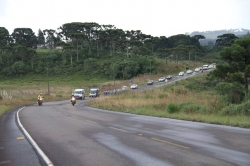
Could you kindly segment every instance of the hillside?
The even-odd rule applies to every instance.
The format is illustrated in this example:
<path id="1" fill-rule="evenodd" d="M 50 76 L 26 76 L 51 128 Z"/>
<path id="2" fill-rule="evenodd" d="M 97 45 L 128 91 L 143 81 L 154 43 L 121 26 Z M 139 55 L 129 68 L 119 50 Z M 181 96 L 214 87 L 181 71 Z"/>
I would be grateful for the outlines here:
<path id="1" fill-rule="evenodd" d="M 249 33 L 250 31 L 249 29 L 245 29 L 241 28 L 242 29 L 231 29 L 225 30 L 227 29 L 223 30 L 207 31 L 199 32 L 201 31 L 195 31 L 190 33 L 186 33 L 186 34 L 191 36 L 198 35 L 202 35 L 206 37 L 206 39 L 217 39 L 217 36 L 228 33 L 236 34 L 234 35 L 241 37 Z"/>
<path id="2" fill-rule="evenodd" d="M 189 33 L 185 33 L 188 35 L 192 36 L 197 35 L 201 35 L 205 36 L 206 39 L 202 39 L 201 38 L 200 43 L 202 46 L 207 45 L 208 45 L 208 42 L 212 42 L 214 45 L 216 42 L 217 36 L 229 33 L 235 34 L 238 37 L 250 36 L 250 31 L 249 29 L 245 29 L 241 28 L 242 29 L 233 29 L 223 30 L 207 31 L 196 31 Z"/>

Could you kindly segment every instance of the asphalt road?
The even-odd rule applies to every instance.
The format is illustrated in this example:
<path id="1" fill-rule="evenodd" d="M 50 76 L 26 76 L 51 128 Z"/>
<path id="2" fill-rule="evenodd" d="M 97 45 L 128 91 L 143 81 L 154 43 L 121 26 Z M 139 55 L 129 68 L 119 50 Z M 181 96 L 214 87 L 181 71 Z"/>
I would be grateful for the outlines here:
<path id="1" fill-rule="evenodd" d="M 78 100 L 75 106 L 71 105 L 69 100 L 56 102 L 45 102 L 42 106 L 34 105 L 23 108 L 18 115 L 23 126 L 37 144 L 55 166 L 172 166 L 176 165 L 195 166 L 207 165 L 212 166 L 229 166 L 231 165 L 250 166 L 250 129 L 200 123 L 178 120 L 145 116 L 114 112 L 87 107 L 85 104 L 91 98 L 86 98 L 86 100 Z M 24 147 L 19 146 L 17 150 L 22 153 L 21 148 L 25 147 L 33 157 L 26 155 L 21 155 L 11 159 L 6 158 L 10 146 L 6 137 L 5 142 L 0 142 L 0 160 L 0 165 L 8 166 L 15 165 L 20 160 L 27 162 L 31 160 L 36 164 L 27 164 L 30 165 L 38 165 L 42 164 L 41 159 L 32 153 L 31 145 L 27 143 L 27 138 L 23 141 Z M 17 111 L 13 111 L 4 121 L 0 119 L 1 125 L 8 123 L 15 131 L 6 135 L 12 135 L 17 132 L 13 138 L 20 136 L 20 131 L 17 131 L 13 119 L 13 115 Z M 156 86 L 160 86 L 165 83 L 155 83 L 154 85 L 150 85 L 139 87 L 139 90 Z M 180 76 L 175 76 L 172 81 L 178 80 Z M 13 140 L 17 144 L 21 141 Z M 14 157 L 13 153 L 9 156 Z M 7 127 L 3 131 L 8 130 Z M 4 140 L 0 137 L 0 141 Z"/>

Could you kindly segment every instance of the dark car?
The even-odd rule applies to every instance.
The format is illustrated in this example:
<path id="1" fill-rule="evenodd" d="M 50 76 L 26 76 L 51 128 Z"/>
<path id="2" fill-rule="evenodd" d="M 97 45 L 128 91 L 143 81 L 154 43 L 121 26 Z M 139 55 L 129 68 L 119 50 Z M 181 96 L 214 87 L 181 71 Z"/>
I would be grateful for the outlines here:
<path id="1" fill-rule="evenodd" d="M 169 79 L 172 79 L 172 75 L 170 75 L 165 78 Z"/>
<path id="2" fill-rule="evenodd" d="M 153 80 L 149 80 L 147 83 L 147 85 L 153 85 L 154 81 Z"/>

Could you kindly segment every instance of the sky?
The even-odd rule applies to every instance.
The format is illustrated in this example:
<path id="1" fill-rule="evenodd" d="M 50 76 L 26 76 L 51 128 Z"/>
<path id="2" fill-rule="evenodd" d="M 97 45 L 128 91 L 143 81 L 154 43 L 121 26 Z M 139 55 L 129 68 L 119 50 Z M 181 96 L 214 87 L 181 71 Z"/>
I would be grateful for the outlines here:
<path id="1" fill-rule="evenodd" d="M 95 22 L 101 25 L 113 25 L 117 28 L 125 30 L 141 30 L 142 33 L 154 36 L 165 36 L 167 37 L 188 32 L 190 33 L 194 31 L 207 31 L 227 29 L 237 29 L 239 28 L 250 29 L 250 0 L 0 0 L 0 27 L 5 27 L 9 32 L 11 34 L 15 28 L 31 28 L 37 35 L 39 29 L 52 29 L 56 30 L 65 23 L 78 22 Z"/>

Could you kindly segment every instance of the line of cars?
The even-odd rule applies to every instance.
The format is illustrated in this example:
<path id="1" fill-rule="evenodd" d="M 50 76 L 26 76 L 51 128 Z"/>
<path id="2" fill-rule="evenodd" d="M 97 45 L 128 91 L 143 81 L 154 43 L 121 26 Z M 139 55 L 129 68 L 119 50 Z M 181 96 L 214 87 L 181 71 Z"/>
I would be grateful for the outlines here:
<path id="1" fill-rule="evenodd" d="M 205 64 L 204 66 L 203 64 L 203 67 L 194 68 L 196 69 L 193 71 L 197 72 L 210 69 L 214 68 L 216 64 L 213 64 L 209 65 Z M 187 70 L 186 74 L 187 72 L 187 74 L 191 74 L 194 72 L 191 70 Z M 179 76 L 184 76 L 185 72 L 181 71 L 179 74 Z"/>
<path id="2" fill-rule="evenodd" d="M 202 70 L 205 70 L 210 69 L 215 67 L 215 64 L 210 64 L 212 65 L 203 65 L 203 67 L 201 67 L 195 68 L 194 72 L 198 72 Z M 169 75 L 166 77 L 161 76 L 158 81 L 161 82 L 166 82 L 164 81 L 169 80 L 173 78 L 173 76 L 171 75 Z M 138 85 L 136 84 L 132 84 L 130 87 L 130 89 L 138 89 Z M 151 79 L 147 81 L 147 85 L 152 85 L 154 84 L 154 80 Z M 185 72 L 188 74 L 192 74 L 193 72 L 194 71 L 190 69 Z M 184 70 L 183 72 L 182 70 L 179 74 L 179 76 L 184 76 L 185 74 Z M 128 89 L 129 88 L 125 89 L 128 90 Z"/>
<path id="3" fill-rule="evenodd" d="M 165 82 L 167 80 L 172 79 L 173 76 L 171 75 L 166 76 L 168 77 L 163 77 L 163 76 L 159 78 L 159 80 L 157 81 L 161 82 Z M 148 80 L 147 85 L 153 85 L 154 83 L 154 81 L 152 80 Z"/>

